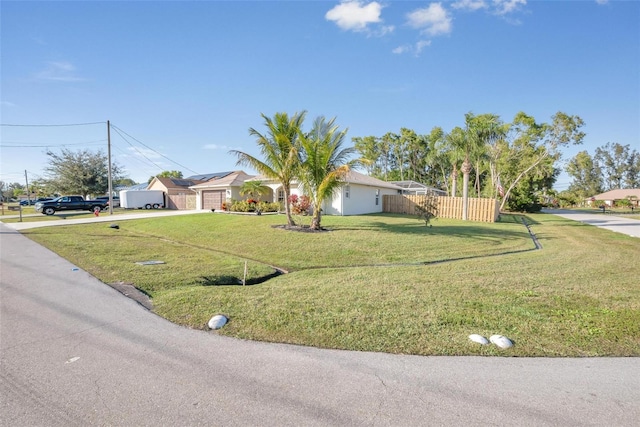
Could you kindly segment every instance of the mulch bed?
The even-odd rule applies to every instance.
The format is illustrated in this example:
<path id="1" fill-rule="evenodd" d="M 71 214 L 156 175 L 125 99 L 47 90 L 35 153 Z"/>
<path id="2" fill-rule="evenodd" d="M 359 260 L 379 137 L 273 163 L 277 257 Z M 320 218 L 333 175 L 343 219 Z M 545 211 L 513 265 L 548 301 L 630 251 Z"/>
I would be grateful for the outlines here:
<path id="1" fill-rule="evenodd" d="M 331 230 L 322 227 L 319 229 L 312 229 L 308 226 L 302 225 L 303 226 L 276 225 L 272 225 L 272 228 L 283 229 L 283 230 L 299 232 L 311 233 L 315 233 L 330 232 Z"/>

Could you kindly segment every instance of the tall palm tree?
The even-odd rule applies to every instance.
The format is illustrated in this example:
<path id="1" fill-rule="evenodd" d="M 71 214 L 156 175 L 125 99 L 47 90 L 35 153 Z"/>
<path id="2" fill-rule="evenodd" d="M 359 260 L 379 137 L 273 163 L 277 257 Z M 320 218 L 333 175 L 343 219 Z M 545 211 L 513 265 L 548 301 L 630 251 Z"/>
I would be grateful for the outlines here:
<path id="1" fill-rule="evenodd" d="M 462 168 L 463 176 L 463 220 L 468 220 L 468 201 L 469 179 L 470 173 L 472 169 L 472 160 L 478 160 L 485 156 L 487 145 L 499 137 L 501 126 L 498 116 L 493 114 L 486 114 L 475 116 L 472 112 L 465 114 L 465 132 L 466 136 L 463 147 L 465 157 Z M 479 174 L 479 165 L 475 171 Z M 479 185 L 479 175 L 478 177 L 478 187 Z"/>
<path id="2" fill-rule="evenodd" d="M 301 163 L 298 175 L 303 186 L 304 191 L 308 196 L 313 204 L 313 214 L 310 229 L 320 229 L 322 204 L 327 199 L 341 186 L 347 173 L 360 160 L 349 160 L 350 156 L 356 152 L 355 147 L 342 148 L 347 129 L 339 131 L 334 118 L 328 121 L 322 115 L 314 121 L 313 129 L 307 134 L 299 134 Z"/>
<path id="3" fill-rule="evenodd" d="M 445 142 L 447 145 L 446 154 L 452 166 L 451 177 L 451 192 L 449 196 L 456 197 L 457 191 L 458 170 L 460 163 L 464 160 L 465 156 L 464 148 L 466 140 L 466 136 L 464 130 L 459 127 L 455 127 L 445 138 Z"/>
<path id="4" fill-rule="evenodd" d="M 299 167 L 298 140 L 307 111 L 295 114 L 290 118 L 287 113 L 277 113 L 271 118 L 261 113 L 268 131 L 264 135 L 253 128 L 248 129 L 251 136 L 255 136 L 263 158 L 262 160 L 244 152 L 235 149 L 228 152 L 238 157 L 237 165 L 243 165 L 252 167 L 266 177 L 279 181 L 283 188 L 285 200 L 285 211 L 289 227 L 295 225 L 291 213 L 288 201 L 291 191 L 291 185 L 295 178 Z"/>

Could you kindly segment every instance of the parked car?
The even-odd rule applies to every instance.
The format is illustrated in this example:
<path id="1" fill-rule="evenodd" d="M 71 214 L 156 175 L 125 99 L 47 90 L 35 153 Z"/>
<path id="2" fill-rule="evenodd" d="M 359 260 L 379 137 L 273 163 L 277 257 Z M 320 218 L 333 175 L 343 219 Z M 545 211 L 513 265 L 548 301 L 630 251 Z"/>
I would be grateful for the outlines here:
<path id="1" fill-rule="evenodd" d="M 113 206 L 114 208 L 119 207 L 120 207 L 120 200 L 118 196 L 114 196 L 113 198 L 112 196 Z M 100 196 L 95 198 L 97 199 L 95 200 L 101 200 L 108 204 L 109 200 L 109 196 Z"/>
<path id="2" fill-rule="evenodd" d="M 44 198 L 40 198 L 33 200 L 34 199 L 26 200 L 27 199 L 23 200 L 20 201 L 20 205 L 24 206 L 29 205 L 33 205 L 37 202 L 41 202 L 46 201 L 53 200 L 53 198 L 43 197 Z"/>
<path id="3" fill-rule="evenodd" d="M 59 211 L 82 210 L 86 210 L 95 212 L 99 212 L 107 207 L 107 203 L 102 200 L 86 200 L 81 196 L 64 196 L 56 198 L 56 199 L 35 203 L 35 212 L 41 212 L 46 215 L 52 215 Z"/>

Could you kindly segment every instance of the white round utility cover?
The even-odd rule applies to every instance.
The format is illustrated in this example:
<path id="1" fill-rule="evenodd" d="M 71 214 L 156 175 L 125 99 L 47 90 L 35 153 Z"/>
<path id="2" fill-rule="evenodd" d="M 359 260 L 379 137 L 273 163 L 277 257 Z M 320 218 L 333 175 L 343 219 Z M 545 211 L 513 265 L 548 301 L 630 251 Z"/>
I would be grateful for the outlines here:
<path id="1" fill-rule="evenodd" d="M 215 315 L 210 319 L 208 323 L 208 327 L 211 329 L 219 329 L 227 323 L 227 318 L 223 315 Z"/>
<path id="2" fill-rule="evenodd" d="M 471 334 L 470 336 L 469 334 L 469 339 L 474 342 L 477 343 L 484 345 L 485 345 L 489 344 L 489 340 L 483 336 L 482 336 L 478 334 Z"/>
<path id="3" fill-rule="evenodd" d="M 512 341 L 506 337 L 501 335 L 492 335 L 490 338 L 490 342 L 494 344 L 499 347 L 504 349 L 512 347 L 513 345 Z"/>

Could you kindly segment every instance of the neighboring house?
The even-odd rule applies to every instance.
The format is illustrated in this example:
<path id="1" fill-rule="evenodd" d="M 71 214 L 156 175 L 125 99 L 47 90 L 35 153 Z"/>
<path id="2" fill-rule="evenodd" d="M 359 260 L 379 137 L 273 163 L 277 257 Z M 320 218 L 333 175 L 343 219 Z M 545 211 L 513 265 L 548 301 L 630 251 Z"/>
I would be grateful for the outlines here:
<path id="1" fill-rule="evenodd" d="M 402 194 L 403 188 L 395 184 L 388 182 L 351 170 L 345 178 L 345 182 L 338 191 L 335 192 L 332 199 L 325 201 L 323 208 L 323 214 L 334 215 L 357 215 L 382 212 L 382 199 L 384 195 L 393 195 Z"/>
<path id="2" fill-rule="evenodd" d="M 436 195 L 441 196 L 447 196 L 447 192 L 433 187 L 430 187 L 424 184 L 414 181 L 391 181 L 389 182 L 403 188 L 402 194 L 409 195 L 424 195 L 430 192 L 436 193 Z"/>
<path id="3" fill-rule="evenodd" d="M 640 198 L 640 189 L 616 189 L 610 191 L 593 196 L 585 200 L 591 205 L 595 201 L 599 201 L 603 202 L 608 206 L 614 206 L 616 201 L 618 201 L 626 199 L 630 199 L 632 206 L 638 207 Z"/>
<path id="4" fill-rule="evenodd" d="M 167 177 L 154 177 L 147 187 L 146 190 L 160 190 L 164 192 L 166 196 L 166 207 L 169 209 L 174 209 L 181 210 L 190 209 L 188 210 L 196 209 L 196 193 L 189 188 L 202 182 L 198 180 Z"/>
<path id="5" fill-rule="evenodd" d="M 189 189 L 195 193 L 195 209 L 209 210 L 214 209 L 218 210 L 222 208 L 222 203 L 232 199 L 239 200 L 243 198 L 240 194 L 240 190 L 245 181 L 255 177 L 247 174 L 243 171 L 239 170 L 233 172 L 227 173 L 222 176 L 215 176 L 206 181 L 190 186 Z"/>
<path id="6" fill-rule="evenodd" d="M 335 192 L 330 200 L 326 200 L 322 208 L 325 215 L 356 215 L 382 212 L 382 195 L 393 195 L 402 194 L 402 187 L 351 170 L 345 178 L 345 183 Z M 266 178 L 262 176 L 252 178 L 260 181 L 272 190 L 271 201 L 278 202 L 284 202 L 284 192 L 281 185 L 278 181 Z M 292 183 L 291 194 L 300 196 L 304 193 L 297 183 Z"/>

